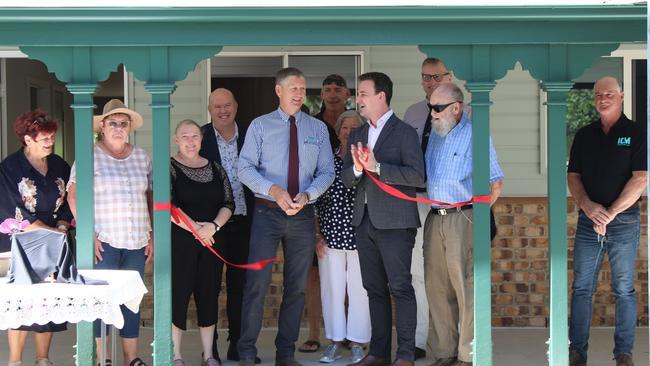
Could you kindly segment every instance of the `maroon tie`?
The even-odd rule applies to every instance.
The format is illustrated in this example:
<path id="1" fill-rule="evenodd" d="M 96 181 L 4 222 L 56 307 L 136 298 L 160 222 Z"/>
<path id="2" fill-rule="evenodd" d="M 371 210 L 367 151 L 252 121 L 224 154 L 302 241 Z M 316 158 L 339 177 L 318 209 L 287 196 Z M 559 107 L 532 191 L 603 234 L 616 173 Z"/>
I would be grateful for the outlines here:
<path id="1" fill-rule="evenodd" d="M 292 199 L 299 193 L 299 181 L 298 177 L 299 167 L 298 144 L 297 129 L 295 118 L 294 115 L 289 117 L 290 127 L 289 158 L 288 171 L 288 179 L 287 190 Z"/>

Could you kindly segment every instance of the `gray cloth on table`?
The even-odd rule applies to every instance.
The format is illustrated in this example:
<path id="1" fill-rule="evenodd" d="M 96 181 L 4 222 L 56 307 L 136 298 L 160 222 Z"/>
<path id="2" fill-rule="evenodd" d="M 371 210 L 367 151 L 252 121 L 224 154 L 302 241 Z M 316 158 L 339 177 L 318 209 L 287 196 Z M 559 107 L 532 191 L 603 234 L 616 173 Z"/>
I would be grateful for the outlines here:
<path id="1" fill-rule="evenodd" d="M 44 282 L 48 276 L 56 273 L 56 282 L 94 285 L 107 285 L 106 281 L 90 279 L 78 274 L 74 259 L 67 240 L 67 235 L 56 231 L 44 229 L 39 229 L 16 233 L 12 235 L 10 270 L 8 274 L 9 283 L 20 284 L 32 284 Z"/>

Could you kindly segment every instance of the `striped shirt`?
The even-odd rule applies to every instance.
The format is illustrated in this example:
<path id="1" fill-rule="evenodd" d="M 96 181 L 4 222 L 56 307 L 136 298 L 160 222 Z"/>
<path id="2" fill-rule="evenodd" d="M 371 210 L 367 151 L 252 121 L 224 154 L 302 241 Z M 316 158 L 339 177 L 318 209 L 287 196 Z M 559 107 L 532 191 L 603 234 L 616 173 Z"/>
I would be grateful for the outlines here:
<path id="1" fill-rule="evenodd" d="M 429 140 L 425 157 L 426 170 L 428 179 L 427 184 L 427 191 L 429 199 L 450 203 L 456 203 L 470 200 L 473 196 L 472 183 L 472 123 L 464 110 L 461 119 L 455 127 L 444 137 L 432 132 Z M 491 137 L 489 143 L 490 165 L 490 184 L 503 179 L 504 175 L 499 165 Z"/>
<path id="2" fill-rule="evenodd" d="M 151 160 L 143 149 L 134 146 L 130 155 L 123 159 L 115 159 L 95 144 L 94 151 L 94 193 L 95 233 L 99 240 L 119 249 L 139 249 L 146 246 L 150 237 L 151 226 L 146 192 L 152 190 L 152 167 Z M 76 183 L 76 162 L 72 167 L 68 186 L 72 183 Z"/>
<path id="3" fill-rule="evenodd" d="M 279 108 L 272 112 L 254 119 L 247 131 L 245 141 L 240 153 L 239 160 L 238 174 L 241 182 L 247 186 L 258 196 L 270 200 L 274 200 L 269 195 L 270 187 L 275 184 L 286 190 L 288 178 L 289 144 L 289 115 Z M 298 151 L 299 159 L 299 192 L 307 192 L 312 202 L 316 200 L 333 182 L 335 175 L 333 156 L 326 127 L 323 122 L 302 112 L 295 114 L 299 147 Z"/>

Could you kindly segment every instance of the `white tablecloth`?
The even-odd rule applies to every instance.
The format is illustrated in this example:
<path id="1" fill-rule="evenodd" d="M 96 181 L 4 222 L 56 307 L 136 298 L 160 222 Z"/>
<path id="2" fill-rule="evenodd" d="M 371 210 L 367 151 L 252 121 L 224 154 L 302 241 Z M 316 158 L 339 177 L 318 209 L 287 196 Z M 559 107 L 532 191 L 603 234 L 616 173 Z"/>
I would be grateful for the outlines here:
<path id="1" fill-rule="evenodd" d="M 80 274 L 89 278 L 108 281 L 109 285 L 88 285 L 49 283 L 45 283 L 30 285 L 16 285 L 6 283 L 7 278 L 0 278 L 0 329 L 16 328 L 23 325 L 45 324 L 51 321 L 57 323 L 102 320 L 107 324 L 111 324 L 118 328 L 123 328 L 124 320 L 119 306 L 124 305 L 134 312 L 138 311 L 142 299 L 147 290 L 137 271 L 115 270 L 79 270 Z"/>

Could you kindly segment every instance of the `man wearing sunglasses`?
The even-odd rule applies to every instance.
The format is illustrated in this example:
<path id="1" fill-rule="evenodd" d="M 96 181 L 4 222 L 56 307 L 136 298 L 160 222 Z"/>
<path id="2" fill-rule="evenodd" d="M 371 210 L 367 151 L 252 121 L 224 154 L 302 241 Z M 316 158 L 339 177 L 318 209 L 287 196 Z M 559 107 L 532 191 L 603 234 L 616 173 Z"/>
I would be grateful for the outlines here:
<path id="1" fill-rule="evenodd" d="M 426 220 L 424 231 L 424 268 L 426 289 L 433 328 L 431 343 L 436 366 L 463 366 L 472 365 L 473 316 L 473 262 L 472 205 L 468 204 L 460 207 L 448 208 L 432 205 Z M 429 100 L 431 112 L 431 133 L 425 155 L 428 199 L 451 203 L 469 201 L 472 197 L 472 123 L 466 110 L 463 94 L 459 87 L 452 83 L 442 83 L 433 91 Z M 494 203 L 499 196 L 503 176 L 491 139 L 489 146 L 490 162 L 490 203 Z"/>
<path id="2" fill-rule="evenodd" d="M 421 85 L 425 94 L 425 98 L 409 107 L 404 116 L 404 121 L 416 129 L 424 155 L 431 130 L 431 113 L 428 103 L 431 94 L 440 83 L 452 81 L 452 74 L 446 67 L 443 61 L 437 58 L 426 58 L 423 62 L 421 68 Z M 426 357 L 426 346 L 429 328 L 429 310 L 425 288 L 423 254 L 423 228 L 419 228 L 416 236 L 411 265 L 412 282 L 417 302 L 417 321 L 415 343 L 415 356 L 417 360 Z M 430 205 L 418 203 L 418 209 L 421 221 L 423 223 L 429 211 Z M 426 197 L 426 187 L 417 188 L 417 197 Z"/>

